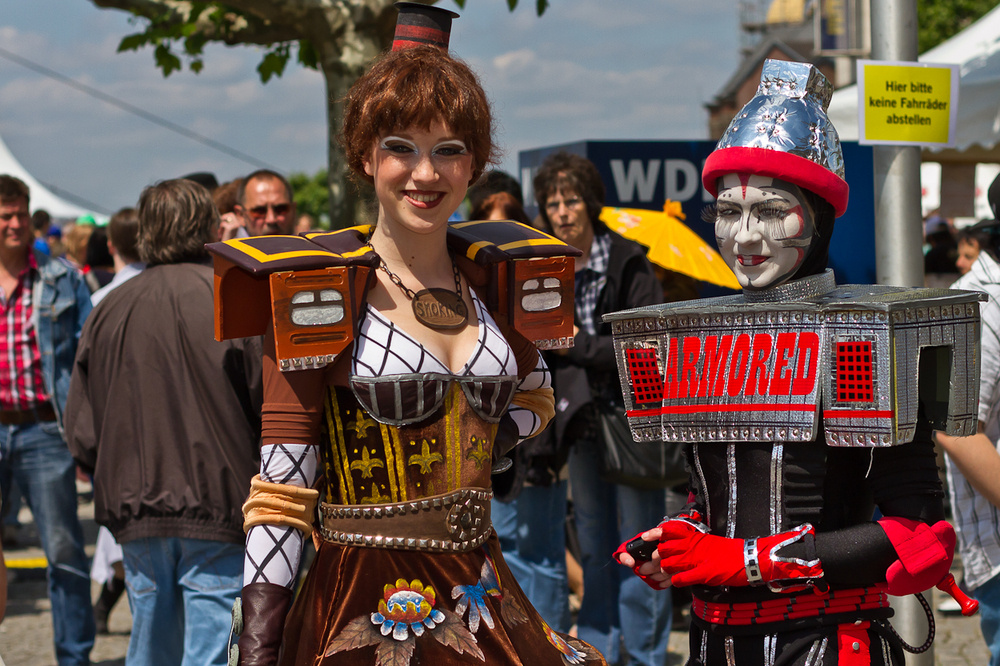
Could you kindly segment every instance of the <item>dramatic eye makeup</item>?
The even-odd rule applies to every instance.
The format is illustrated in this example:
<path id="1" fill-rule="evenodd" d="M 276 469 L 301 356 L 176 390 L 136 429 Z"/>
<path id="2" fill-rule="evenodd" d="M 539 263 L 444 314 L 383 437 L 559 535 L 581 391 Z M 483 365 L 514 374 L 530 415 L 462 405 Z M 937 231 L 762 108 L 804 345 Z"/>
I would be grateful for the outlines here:
<path id="1" fill-rule="evenodd" d="M 390 135 L 383 138 L 378 148 L 398 155 L 415 154 L 421 154 L 421 149 L 414 141 L 395 135 Z M 468 149 L 463 141 L 455 139 L 443 141 L 434 145 L 430 151 L 432 156 L 446 158 L 460 156 L 468 154 Z"/>
<path id="2" fill-rule="evenodd" d="M 468 150 L 464 142 L 457 140 L 450 140 L 439 143 L 433 147 L 433 154 L 447 157 L 467 154 Z"/>
<path id="3" fill-rule="evenodd" d="M 415 143 L 409 140 L 393 135 L 389 135 L 382 139 L 380 145 L 380 149 L 389 151 L 395 153 L 404 154 L 418 151 Z"/>

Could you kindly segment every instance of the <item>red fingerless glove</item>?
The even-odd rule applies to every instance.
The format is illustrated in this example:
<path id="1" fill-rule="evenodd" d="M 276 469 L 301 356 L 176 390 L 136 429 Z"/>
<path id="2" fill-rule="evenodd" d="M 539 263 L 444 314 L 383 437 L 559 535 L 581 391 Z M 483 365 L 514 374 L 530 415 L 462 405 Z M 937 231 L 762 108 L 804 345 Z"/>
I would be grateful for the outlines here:
<path id="1" fill-rule="evenodd" d="M 658 549 L 661 559 L 661 569 L 671 575 L 673 585 L 742 586 L 768 584 L 772 589 L 788 591 L 808 588 L 823 576 L 820 560 L 814 557 L 807 559 L 782 557 L 779 550 L 793 543 L 808 539 L 808 550 L 812 551 L 813 527 L 807 524 L 788 532 L 755 539 L 732 539 L 704 533 L 688 523 L 680 521 L 669 521 L 661 525 L 662 534 Z"/>
<path id="2" fill-rule="evenodd" d="M 956 539 L 954 529 L 947 521 L 939 521 L 933 525 L 904 518 L 887 516 L 878 521 L 879 526 L 885 531 L 899 559 L 889 566 L 886 573 L 889 594 L 903 596 L 924 591 L 933 587 L 944 578 L 950 569 L 954 554 Z"/>
<path id="3" fill-rule="evenodd" d="M 659 581 L 655 581 L 649 576 L 639 573 L 639 567 L 646 561 L 640 561 L 636 558 L 632 558 L 636 560 L 636 564 L 632 569 L 633 573 L 650 587 L 657 590 L 663 589 Z M 613 554 L 613 558 L 620 563 L 620 555 L 626 552 L 626 546 L 636 539 L 640 539 L 642 532 L 631 539 L 621 544 Z"/>
<path id="4" fill-rule="evenodd" d="M 667 521 L 660 526 L 662 531 L 658 549 L 661 569 L 669 574 L 674 586 L 685 586 L 699 584 L 712 586 L 725 585 L 748 585 L 743 558 L 743 540 L 726 538 L 703 533 L 689 523 L 682 521 Z"/>

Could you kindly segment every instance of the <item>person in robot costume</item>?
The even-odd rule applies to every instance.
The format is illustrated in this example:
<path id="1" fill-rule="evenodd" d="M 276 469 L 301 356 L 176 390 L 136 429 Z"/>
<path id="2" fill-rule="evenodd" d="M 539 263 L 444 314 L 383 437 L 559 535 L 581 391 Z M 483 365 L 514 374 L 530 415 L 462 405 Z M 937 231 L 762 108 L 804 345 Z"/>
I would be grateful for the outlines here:
<path id="1" fill-rule="evenodd" d="M 914 438 L 906 444 L 878 448 L 826 446 L 821 425 L 814 440 L 805 442 L 709 441 L 686 444 L 691 474 L 687 507 L 637 538 L 656 548 L 648 561 L 625 543 L 614 556 L 653 587 L 690 586 L 693 596 L 689 664 L 904 664 L 901 642 L 889 624 L 886 594 L 903 595 L 926 590 L 946 576 L 953 557 L 955 539 L 952 527 L 945 521 L 930 426 L 920 418 Z M 832 90 L 828 81 L 810 64 L 766 61 L 757 95 L 738 114 L 705 164 L 702 184 L 717 198 L 704 217 L 714 223 L 719 250 L 738 278 L 746 303 L 783 303 L 826 294 L 837 286 L 825 264 L 835 219 L 847 209 L 848 191 L 839 139 L 825 112 Z M 882 517 L 871 520 L 876 506 Z"/>

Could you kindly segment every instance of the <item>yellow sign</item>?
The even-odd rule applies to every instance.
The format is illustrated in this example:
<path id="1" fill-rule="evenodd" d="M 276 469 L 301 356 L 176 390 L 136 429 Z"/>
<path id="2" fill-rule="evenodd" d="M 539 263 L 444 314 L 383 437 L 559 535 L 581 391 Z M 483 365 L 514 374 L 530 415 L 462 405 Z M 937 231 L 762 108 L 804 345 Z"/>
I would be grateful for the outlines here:
<path id="1" fill-rule="evenodd" d="M 859 143 L 934 146 L 946 146 L 953 143 L 957 111 L 959 73 L 957 65 L 933 65 L 921 63 L 860 60 L 858 65 L 859 117 Z"/>

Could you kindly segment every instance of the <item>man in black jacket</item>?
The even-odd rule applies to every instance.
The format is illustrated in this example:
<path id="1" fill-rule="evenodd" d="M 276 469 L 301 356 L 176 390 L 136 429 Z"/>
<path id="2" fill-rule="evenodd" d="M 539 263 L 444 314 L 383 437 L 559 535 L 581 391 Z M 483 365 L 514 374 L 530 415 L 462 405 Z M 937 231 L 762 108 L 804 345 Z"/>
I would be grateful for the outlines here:
<path id="1" fill-rule="evenodd" d="M 242 505 L 249 489 L 247 481 L 258 471 L 262 391 L 260 338 L 216 342 L 213 333 L 213 271 L 203 244 L 214 240 L 220 219 L 208 191 L 189 180 L 170 180 L 144 189 L 139 202 L 139 255 L 149 268 L 108 295 L 95 309 L 83 329 L 68 397 L 66 428 L 70 447 L 79 464 L 94 476 L 96 521 L 109 528 L 122 547 L 133 624 L 127 662 L 147 664 L 226 664 L 231 605 L 241 589 L 244 548 Z"/>
<path id="2" fill-rule="evenodd" d="M 623 663 L 647 666 L 663 666 L 670 631 L 671 605 L 669 595 L 655 594 L 640 580 L 632 580 L 607 565 L 616 546 L 642 529 L 646 519 L 660 520 L 665 511 L 665 490 L 643 490 L 602 480 L 600 463 L 603 440 L 598 427 L 596 404 L 601 400 L 622 401 L 610 326 L 601 321 L 604 313 L 662 302 L 662 288 L 641 246 L 610 231 L 599 218 L 606 191 L 595 165 L 581 156 L 561 152 L 549 157 L 540 167 L 533 184 L 542 219 L 556 237 L 584 253 L 576 259 L 574 348 L 547 355 L 555 389 L 556 415 L 551 429 L 549 456 L 533 458 L 548 461 L 556 475 L 568 455 L 569 478 L 582 559 L 584 594 L 577 621 L 579 636 L 603 653 L 609 664 Z M 566 484 L 558 482 L 517 499 L 518 530 L 528 532 L 528 542 L 543 539 L 564 548 L 560 529 L 565 509 Z M 556 562 L 563 553 L 551 552 L 547 559 Z M 622 637 L 626 654 L 621 654 Z"/>

